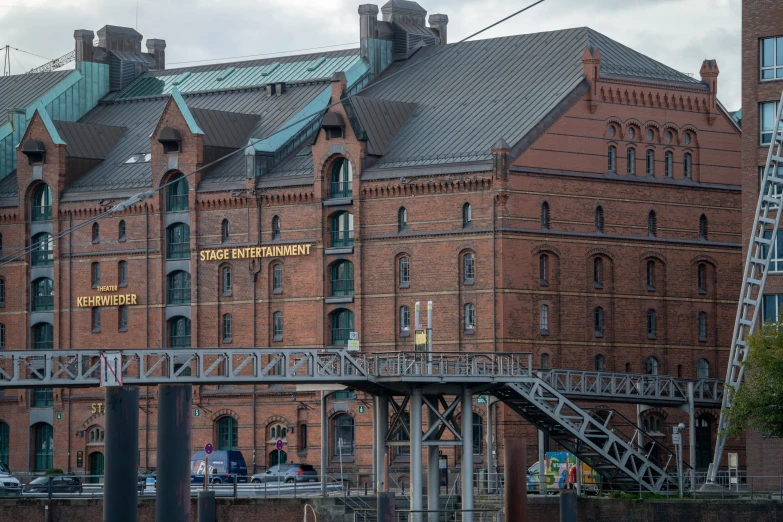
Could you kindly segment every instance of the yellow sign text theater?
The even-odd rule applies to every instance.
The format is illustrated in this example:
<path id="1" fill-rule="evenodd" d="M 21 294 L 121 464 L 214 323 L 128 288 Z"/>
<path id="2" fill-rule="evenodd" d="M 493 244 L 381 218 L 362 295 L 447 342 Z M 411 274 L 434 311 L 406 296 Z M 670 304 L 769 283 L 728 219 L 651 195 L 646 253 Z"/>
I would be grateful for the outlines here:
<path id="1" fill-rule="evenodd" d="M 268 247 L 263 246 L 257 247 L 228 248 L 205 250 L 201 250 L 199 253 L 201 261 L 207 261 L 237 259 L 292 256 L 305 255 L 309 255 L 311 246 L 310 244 L 300 244 L 298 245 L 280 245 Z"/>

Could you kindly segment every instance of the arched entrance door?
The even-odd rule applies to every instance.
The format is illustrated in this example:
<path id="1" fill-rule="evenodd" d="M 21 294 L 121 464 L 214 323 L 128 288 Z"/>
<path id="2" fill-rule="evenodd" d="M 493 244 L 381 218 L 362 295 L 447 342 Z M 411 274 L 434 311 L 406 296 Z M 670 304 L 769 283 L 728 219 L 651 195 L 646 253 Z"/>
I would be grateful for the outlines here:
<path id="1" fill-rule="evenodd" d="M 89 473 L 90 477 L 89 482 L 93 483 L 97 483 L 101 481 L 101 477 L 97 476 L 104 476 L 104 457 L 103 453 L 99 452 L 94 452 L 89 455 Z"/>
<path id="2" fill-rule="evenodd" d="M 695 422 L 696 469 L 707 469 L 712 460 L 711 431 L 710 420 L 706 417 L 698 417 Z"/>
<path id="3" fill-rule="evenodd" d="M 280 450 L 272 449 L 269 454 L 269 468 L 278 464 L 282 464 L 287 462 L 287 454 L 284 450 Z"/>

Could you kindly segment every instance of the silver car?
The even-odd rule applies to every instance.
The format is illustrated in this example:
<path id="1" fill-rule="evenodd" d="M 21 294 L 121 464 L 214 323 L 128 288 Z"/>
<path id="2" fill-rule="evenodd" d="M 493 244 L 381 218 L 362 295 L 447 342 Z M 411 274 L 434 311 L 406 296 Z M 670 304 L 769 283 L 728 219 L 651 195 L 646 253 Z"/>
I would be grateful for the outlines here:
<path id="1" fill-rule="evenodd" d="M 0 496 L 20 496 L 22 490 L 19 480 L 11 475 L 9 470 L 0 462 Z"/>
<path id="2" fill-rule="evenodd" d="M 318 474 L 312 465 L 302 464 L 287 463 L 285 464 L 275 465 L 264 473 L 254 474 L 251 478 L 251 483 L 284 483 L 319 482 Z"/>

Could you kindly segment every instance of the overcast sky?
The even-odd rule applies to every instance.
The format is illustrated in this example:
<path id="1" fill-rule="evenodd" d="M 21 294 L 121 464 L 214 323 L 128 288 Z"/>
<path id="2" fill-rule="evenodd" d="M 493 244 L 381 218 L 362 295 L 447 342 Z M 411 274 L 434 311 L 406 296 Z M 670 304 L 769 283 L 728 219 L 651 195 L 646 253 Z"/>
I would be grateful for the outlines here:
<path id="1" fill-rule="evenodd" d="M 95 31 L 107 24 L 134 27 L 145 37 L 166 39 L 167 64 L 173 68 L 179 62 L 262 54 L 323 46 L 334 46 L 326 50 L 357 46 L 359 32 L 358 5 L 365 0 L 0 0 L 0 45 L 7 45 L 52 59 L 73 49 L 73 29 L 91 29 Z M 720 68 L 719 97 L 729 110 L 739 109 L 741 101 L 740 80 L 741 0 L 547 0 L 541 4 L 479 36 L 485 38 L 583 26 L 588 26 L 673 68 L 697 76 L 704 57 L 717 59 Z M 420 0 L 420 4 L 431 14 L 441 13 L 449 15 L 449 41 L 454 42 L 533 2 L 529 0 Z M 39 65 L 45 60 L 12 50 L 12 74 Z"/>

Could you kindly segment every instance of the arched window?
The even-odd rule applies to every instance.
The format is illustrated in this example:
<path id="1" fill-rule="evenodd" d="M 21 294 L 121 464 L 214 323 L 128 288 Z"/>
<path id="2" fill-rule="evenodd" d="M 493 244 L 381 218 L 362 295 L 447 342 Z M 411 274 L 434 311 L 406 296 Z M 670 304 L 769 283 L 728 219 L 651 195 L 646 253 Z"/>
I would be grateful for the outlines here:
<path id="1" fill-rule="evenodd" d="M 6 293 L 5 280 L 4 278 L 0 278 L 0 307 L 4 307 L 6 303 Z"/>
<path id="2" fill-rule="evenodd" d="M 646 277 L 647 287 L 648 291 L 655 291 L 656 288 L 655 283 L 655 260 L 648 260 L 646 264 Z"/>
<path id="3" fill-rule="evenodd" d="M 238 425 L 235 419 L 230 416 L 224 416 L 217 420 L 217 450 L 238 450 Z"/>
<path id="4" fill-rule="evenodd" d="M 123 332 L 127 331 L 128 327 L 128 306 L 123 305 L 118 308 L 118 331 Z"/>
<path id="5" fill-rule="evenodd" d="M 698 290 L 700 294 L 707 294 L 706 285 L 706 264 L 700 263 L 697 267 L 697 282 Z"/>
<path id="6" fill-rule="evenodd" d="M 627 150 L 627 175 L 635 175 L 635 163 L 636 159 L 635 154 L 635 149 L 630 146 Z"/>
<path id="7" fill-rule="evenodd" d="M 614 125 L 609 125 L 607 131 L 607 133 L 610 138 L 614 137 L 616 133 L 616 129 Z"/>
<path id="8" fill-rule="evenodd" d="M 331 233 L 332 247 L 338 248 L 345 247 L 352 247 L 354 243 L 353 236 L 353 215 L 345 211 L 341 211 L 334 214 L 331 219 Z"/>
<path id="9" fill-rule="evenodd" d="M 594 280 L 594 288 L 603 288 L 602 279 L 603 274 L 602 257 L 596 257 L 593 264 Z"/>
<path id="10" fill-rule="evenodd" d="M 282 440 L 287 443 L 287 437 L 288 429 L 282 424 L 278 423 L 269 427 L 269 435 L 268 442 L 272 443 L 278 440 Z"/>
<path id="11" fill-rule="evenodd" d="M 31 262 L 33 266 L 47 266 L 53 264 L 53 239 L 51 234 L 45 232 L 37 234 L 32 237 L 31 245 L 32 249 L 31 254 Z"/>
<path id="12" fill-rule="evenodd" d="M 32 221 L 51 221 L 52 217 L 52 193 L 48 186 L 48 185 L 41 183 L 36 186 L 33 192 L 32 211 Z"/>
<path id="13" fill-rule="evenodd" d="M 105 430 L 98 426 L 97 426 L 89 430 L 88 435 L 88 444 L 103 444 L 105 440 Z"/>
<path id="14" fill-rule="evenodd" d="M 128 283 L 128 265 L 127 261 L 122 260 L 118 262 L 118 287 L 126 287 Z"/>
<path id="15" fill-rule="evenodd" d="M 648 149 L 646 152 L 646 176 L 654 176 L 654 150 Z"/>
<path id="16" fill-rule="evenodd" d="M 465 203 L 462 208 L 462 214 L 463 228 L 471 227 L 472 223 L 472 208 L 469 203 Z"/>
<path id="17" fill-rule="evenodd" d="M 174 349 L 187 348 L 191 348 L 191 322 L 189 318 L 178 316 L 168 320 L 168 334 L 169 347 Z"/>
<path id="18" fill-rule="evenodd" d="M 338 456 L 354 455 L 355 435 L 355 425 L 354 420 L 349 414 L 341 414 L 334 417 L 333 421 L 334 431 L 334 456 Z"/>
<path id="19" fill-rule="evenodd" d="M 697 379 L 706 379 L 710 378 L 710 363 L 705 359 L 700 359 L 697 363 Z"/>
<path id="20" fill-rule="evenodd" d="M 54 444 L 53 427 L 47 423 L 38 423 L 32 426 L 33 436 L 33 471 L 40 472 L 48 470 L 53 467 L 53 448 Z"/>
<path id="21" fill-rule="evenodd" d="M 549 328 L 548 315 L 549 309 L 548 305 L 540 305 L 540 330 L 542 334 L 549 335 Z"/>
<path id="22" fill-rule="evenodd" d="M 100 264 L 97 262 L 93 262 L 91 265 L 91 284 L 93 288 L 99 286 L 101 282 L 101 277 Z"/>
<path id="23" fill-rule="evenodd" d="M 283 315 L 281 311 L 277 311 L 273 313 L 273 341 L 281 341 L 283 337 Z"/>
<path id="24" fill-rule="evenodd" d="M 698 315 L 698 323 L 699 341 L 707 341 L 707 313 L 701 310 Z"/>
<path id="25" fill-rule="evenodd" d="M 272 240 L 275 241 L 281 239 L 281 220 L 279 216 L 274 216 L 272 220 Z"/>
<path id="26" fill-rule="evenodd" d="M 406 304 L 400 307 L 399 321 L 400 319 L 400 331 L 403 333 L 410 333 L 410 309 Z"/>
<path id="27" fill-rule="evenodd" d="M 0 349 L 5 349 L 6 347 L 6 338 L 5 325 L 1 323 L 0 324 Z"/>
<path id="28" fill-rule="evenodd" d="M 548 202 L 542 202 L 541 211 L 541 228 L 545 230 L 549 229 L 550 225 L 550 208 Z"/>
<path id="29" fill-rule="evenodd" d="M 699 221 L 699 236 L 701 240 L 708 241 L 708 221 L 706 215 L 702 214 Z"/>
<path id="30" fill-rule="evenodd" d="M 466 253 L 463 257 L 463 278 L 465 283 L 473 284 L 475 275 L 475 261 L 473 253 Z"/>
<path id="31" fill-rule="evenodd" d="M 600 354 L 599 354 L 594 357 L 595 370 L 598 371 L 604 371 L 604 356 Z"/>
<path id="32" fill-rule="evenodd" d="M 548 285 L 548 254 L 541 254 L 539 257 L 539 265 L 540 285 Z"/>
<path id="33" fill-rule="evenodd" d="M 663 433 L 663 423 L 661 417 L 653 414 L 646 417 L 644 420 L 645 432 L 652 434 L 656 434 Z"/>
<path id="34" fill-rule="evenodd" d="M 345 260 L 341 260 L 334 263 L 331 268 L 331 296 L 336 297 L 350 296 L 354 295 L 354 271 L 352 262 Z"/>
<path id="35" fill-rule="evenodd" d="M 657 219 L 655 211 L 650 211 L 648 215 L 648 235 L 651 237 L 657 237 Z"/>
<path id="36" fill-rule="evenodd" d="M 655 339 L 657 334 L 656 327 L 657 329 L 656 321 L 657 317 L 656 316 L 656 311 L 653 309 L 648 309 L 647 314 L 647 331 L 648 339 Z"/>
<path id="37" fill-rule="evenodd" d="M 188 184 L 186 178 L 181 174 L 177 174 L 170 179 L 166 187 L 167 203 L 167 212 L 173 212 L 188 211 Z"/>
<path id="38" fill-rule="evenodd" d="M 648 356 L 645 361 L 645 373 L 649 375 L 658 375 L 658 359 L 652 356 Z"/>
<path id="39" fill-rule="evenodd" d="M 190 258 L 190 228 L 187 224 L 181 223 L 177 223 L 168 227 L 167 232 L 167 259 L 183 259 Z"/>
<path id="40" fill-rule="evenodd" d="M 9 458 L 10 436 L 10 430 L 8 424 L 0 421 L 0 465 L 7 469 L 9 468 Z"/>
<path id="41" fill-rule="evenodd" d="M 92 333 L 96 333 L 100 332 L 101 326 L 101 307 L 92 307 Z"/>
<path id="42" fill-rule="evenodd" d="M 168 282 L 167 287 L 167 305 L 174 305 L 189 304 L 191 300 L 191 277 L 189 273 L 184 271 L 177 271 L 170 273 L 167 277 Z"/>
<path id="43" fill-rule="evenodd" d="M 348 198 L 352 196 L 352 167 L 350 162 L 346 158 L 341 158 L 337 160 L 332 168 L 331 175 L 331 187 L 330 194 L 331 198 Z"/>
<path id="44" fill-rule="evenodd" d="M 604 336 L 604 312 L 602 307 L 596 307 L 594 310 L 594 327 L 595 337 L 599 337 L 599 338 Z"/>
<path id="45" fill-rule="evenodd" d="M 224 343 L 228 343 L 232 342 L 233 336 L 233 322 L 232 315 L 227 313 L 223 315 L 222 328 L 222 337 Z"/>
<path id="46" fill-rule="evenodd" d="M 478 456 L 482 455 L 483 451 L 484 433 L 483 418 L 478 414 L 472 411 L 472 439 L 473 455 Z"/>
<path id="47" fill-rule="evenodd" d="M 127 235 L 126 224 L 125 220 L 120 220 L 119 224 L 118 225 L 118 241 L 121 242 L 125 242 L 127 239 Z"/>
<path id="48" fill-rule="evenodd" d="M 222 278 L 222 293 L 225 297 L 232 294 L 232 272 L 230 266 L 224 266 L 221 271 Z"/>
<path id="49" fill-rule="evenodd" d="M 230 225 L 229 220 L 225 219 L 222 221 L 221 228 L 221 241 L 224 243 L 228 241 L 229 241 L 230 235 Z"/>
<path id="50" fill-rule="evenodd" d="M 636 135 L 636 131 L 635 127 L 631 126 L 630 125 L 627 131 L 627 136 L 629 140 L 631 140 L 635 139 Z"/>
<path id="51" fill-rule="evenodd" d="M 273 265 L 273 293 L 282 293 L 283 289 L 283 268 L 281 263 L 277 263 Z"/>
<path id="52" fill-rule="evenodd" d="M 398 211 L 398 232 L 404 232 L 407 228 L 407 210 L 405 207 L 401 207 Z"/>
<path id="53" fill-rule="evenodd" d="M 467 332 L 471 332 L 475 330 L 475 307 L 473 303 L 468 303 L 464 305 L 464 330 Z"/>
<path id="54" fill-rule="evenodd" d="M 549 369 L 549 354 L 545 353 L 542 353 L 540 357 L 540 368 L 543 369 Z"/>
<path id="55" fill-rule="evenodd" d="M 399 260 L 399 279 L 401 288 L 405 288 L 409 287 L 410 283 L 410 261 L 408 257 L 401 257 Z"/>
<path id="56" fill-rule="evenodd" d="M 596 232 L 603 233 L 604 229 L 604 220 L 603 209 L 599 204 L 595 211 L 595 224 Z"/>
<path id="57" fill-rule="evenodd" d="M 617 153 L 616 148 L 613 144 L 608 147 L 608 171 L 612 173 L 616 173 L 616 161 Z"/>
<path id="58" fill-rule="evenodd" d="M 46 311 L 50 311 L 54 309 L 54 288 L 53 281 L 48 278 L 38 278 L 32 282 L 32 312 Z"/>
<path id="59" fill-rule="evenodd" d="M 32 326 L 32 348 L 37 350 L 40 349 L 49 350 L 53 349 L 53 328 L 52 324 L 46 323 L 39 323 Z"/>
<path id="60" fill-rule="evenodd" d="M 673 176 L 673 151 L 665 151 L 665 177 L 670 178 Z M 671 133 L 666 133 L 669 134 Z"/>
<path id="61" fill-rule="evenodd" d="M 684 176 L 686 179 L 690 179 L 692 175 L 692 155 L 689 153 L 685 153 L 683 162 L 684 172 Z"/>
<path id="62" fill-rule="evenodd" d="M 352 311 L 345 309 L 336 310 L 332 315 L 331 326 L 331 336 L 333 345 L 347 345 L 350 334 L 353 330 L 354 326 L 354 315 Z"/>
<path id="63" fill-rule="evenodd" d="M 92 243 L 95 244 L 100 243 L 100 229 L 99 225 L 96 221 L 92 226 Z"/>

